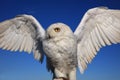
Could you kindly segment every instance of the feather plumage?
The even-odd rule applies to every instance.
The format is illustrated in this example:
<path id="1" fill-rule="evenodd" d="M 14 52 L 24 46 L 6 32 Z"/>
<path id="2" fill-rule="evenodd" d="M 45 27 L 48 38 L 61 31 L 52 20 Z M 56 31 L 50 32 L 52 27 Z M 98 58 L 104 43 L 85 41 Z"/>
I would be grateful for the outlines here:
<path id="1" fill-rule="evenodd" d="M 35 46 L 37 46 L 32 43 L 38 40 L 41 42 L 41 40 L 45 38 L 45 32 L 41 25 L 38 22 L 33 16 L 27 15 L 19 15 L 12 19 L 4 21 L 0 23 L 0 48 L 9 50 L 13 51 L 17 51 L 17 50 L 21 52 L 22 51 L 24 51 L 30 53 L 33 51 L 33 47 Z M 38 56 L 40 55 L 37 55 L 39 59 L 40 58 L 42 58 L 42 56 L 40 57 Z M 39 52 L 41 51 L 39 51 L 37 52 L 40 54 L 43 54 Z M 37 36 L 39 36 L 39 40 L 38 38 Z M 37 50 L 36 48 L 35 50 Z M 41 34 L 38 34 L 39 33 Z"/>
<path id="2" fill-rule="evenodd" d="M 76 36 L 78 40 L 78 45 L 81 45 L 77 47 L 79 48 L 77 49 L 81 49 L 77 51 L 78 57 L 78 65 L 79 63 L 78 67 L 80 68 L 81 73 L 83 73 L 86 68 L 86 66 L 84 66 L 91 62 L 94 57 L 97 53 L 101 47 L 108 45 L 111 45 L 112 43 L 117 44 L 115 43 L 120 43 L 120 10 L 114 10 L 103 8 L 101 8 L 97 7 L 99 8 L 94 8 L 87 11 L 83 18 L 81 22 L 78 26 L 74 33 Z M 90 47 L 89 48 L 89 49 L 86 48 Z M 88 61 L 85 60 L 87 59 Z M 80 35 L 81 34 L 83 35 Z"/>

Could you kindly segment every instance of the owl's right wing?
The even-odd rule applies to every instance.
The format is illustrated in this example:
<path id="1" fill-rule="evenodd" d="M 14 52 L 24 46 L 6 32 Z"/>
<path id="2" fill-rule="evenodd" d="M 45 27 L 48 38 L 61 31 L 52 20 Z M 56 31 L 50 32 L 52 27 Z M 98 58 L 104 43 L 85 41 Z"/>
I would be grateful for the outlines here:
<path id="1" fill-rule="evenodd" d="M 97 53 L 100 49 L 101 48 L 107 45 L 110 45 L 120 43 L 120 10 L 117 10 L 109 9 L 105 7 L 95 7 L 97 8 L 93 8 L 87 11 L 84 16 L 82 20 L 78 26 L 75 32 L 73 33 L 75 34 L 77 38 L 78 45 L 77 49 L 78 48 L 77 54 L 78 60 L 78 66 L 80 69 L 80 70 L 82 74 L 87 67 L 87 64 L 91 63 L 91 62 Z"/>
<path id="2" fill-rule="evenodd" d="M 4 21 L 0 23 L 0 48 L 7 50 L 14 51 L 20 51 L 20 52 L 22 51 L 30 53 L 33 52 L 35 59 L 41 60 L 43 59 L 43 55 L 42 50 L 43 52 L 42 48 L 42 44 L 41 42 L 45 37 L 45 31 L 39 23 L 33 16 L 29 15 L 19 15 L 12 19 Z"/>

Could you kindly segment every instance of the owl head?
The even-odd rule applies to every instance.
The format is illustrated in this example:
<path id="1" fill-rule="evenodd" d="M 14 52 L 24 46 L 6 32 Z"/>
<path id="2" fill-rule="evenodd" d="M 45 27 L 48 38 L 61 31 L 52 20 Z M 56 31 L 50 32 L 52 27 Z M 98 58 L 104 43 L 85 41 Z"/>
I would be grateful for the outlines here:
<path id="1" fill-rule="evenodd" d="M 51 25 L 50 25 L 47 30 L 46 32 L 49 38 L 52 38 L 64 36 L 71 36 L 69 35 L 73 34 L 72 30 L 69 28 L 70 27 L 65 24 L 61 23 L 55 23 Z"/>

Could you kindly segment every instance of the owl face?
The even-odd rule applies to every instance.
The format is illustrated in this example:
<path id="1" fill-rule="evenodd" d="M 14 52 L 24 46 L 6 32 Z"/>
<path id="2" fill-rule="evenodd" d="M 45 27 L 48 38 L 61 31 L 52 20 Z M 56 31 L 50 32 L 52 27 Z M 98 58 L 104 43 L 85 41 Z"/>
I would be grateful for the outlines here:
<path id="1" fill-rule="evenodd" d="M 47 30 L 47 34 L 49 38 L 53 38 L 62 36 L 66 36 L 71 35 L 69 34 L 73 32 L 71 30 L 66 24 L 60 23 L 57 23 L 50 25 Z"/>

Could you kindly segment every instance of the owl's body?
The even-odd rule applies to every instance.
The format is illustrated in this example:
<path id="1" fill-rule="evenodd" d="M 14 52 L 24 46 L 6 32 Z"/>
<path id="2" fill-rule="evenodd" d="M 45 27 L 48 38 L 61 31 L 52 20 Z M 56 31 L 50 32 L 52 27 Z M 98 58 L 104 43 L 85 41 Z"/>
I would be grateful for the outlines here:
<path id="1" fill-rule="evenodd" d="M 47 60 L 47 65 L 48 69 L 52 71 L 54 73 L 57 73 L 57 75 L 55 74 L 54 77 L 57 78 L 61 77 L 68 78 L 70 72 L 76 68 L 77 66 L 77 42 L 75 37 L 73 33 L 66 25 L 59 23 L 57 23 L 58 26 L 56 27 L 60 28 L 61 26 L 62 25 L 66 26 L 66 28 L 68 28 L 68 30 L 70 30 L 70 32 L 66 32 L 66 30 L 64 34 L 65 34 L 67 35 L 63 35 L 63 33 L 61 33 L 57 35 L 54 36 L 48 35 L 48 38 L 45 40 L 43 40 L 43 48 L 46 54 L 47 58 L 48 62 Z M 57 24 L 55 24 L 49 27 L 55 27 L 53 26 Z M 64 36 L 61 36 L 62 35 Z"/>
<path id="2" fill-rule="evenodd" d="M 114 44 L 120 43 L 120 10 L 117 10 L 109 9 L 105 7 L 98 7 L 90 9 L 86 12 L 83 18 L 77 28 L 74 32 L 70 29 L 70 27 L 62 23 L 57 23 L 53 24 L 46 30 L 44 30 L 42 26 L 40 24 L 33 16 L 29 15 L 24 15 L 18 16 L 12 19 L 4 21 L 0 23 L 0 48 L 13 51 L 24 51 L 29 53 L 33 52 L 34 56 L 34 58 L 42 62 L 44 57 L 44 53 L 45 53 L 47 60 L 47 69 L 53 73 L 53 79 L 56 80 L 67 80 L 65 79 L 72 80 L 76 80 L 76 67 L 79 67 L 81 73 L 83 73 L 86 68 L 87 68 L 87 64 L 91 63 L 92 60 L 100 49 L 104 46 Z"/>

